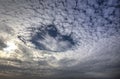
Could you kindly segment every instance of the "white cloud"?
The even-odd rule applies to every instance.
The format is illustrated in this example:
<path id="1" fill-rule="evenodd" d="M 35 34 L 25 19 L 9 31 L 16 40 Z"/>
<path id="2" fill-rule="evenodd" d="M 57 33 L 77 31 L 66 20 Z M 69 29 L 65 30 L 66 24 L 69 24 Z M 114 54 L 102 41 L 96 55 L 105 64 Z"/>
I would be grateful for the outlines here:
<path id="1" fill-rule="evenodd" d="M 68 3 L 63 0 L 57 1 L 52 0 L 48 1 L 36 0 L 30 0 L 32 1 L 24 0 L 20 1 L 14 0 L 7 1 L 7 0 L 0 1 L 0 2 L 0 37 L 4 38 L 3 44 L 4 43 L 8 46 L 3 49 L 4 50 L 0 50 L 0 56 L 2 60 L 0 60 L 0 66 L 1 68 L 1 64 L 10 65 L 19 67 L 24 70 L 19 70 L 15 69 L 14 72 L 18 73 L 22 73 L 24 72 L 30 74 L 38 74 L 38 75 L 47 73 L 49 75 L 54 76 L 58 75 L 56 76 L 60 77 L 62 73 L 67 79 L 69 74 L 74 77 L 72 78 L 77 77 L 79 78 L 85 76 L 100 78 L 113 78 L 109 75 L 113 73 L 118 72 L 120 59 L 119 60 L 120 54 L 119 56 L 120 40 L 119 19 L 118 8 L 115 8 L 119 5 L 118 4 L 117 0 L 112 0 L 106 1 L 102 4 L 96 0 L 87 0 L 81 1 L 83 0 L 78 0 L 78 2 L 79 3 L 75 3 L 77 0 L 73 1 L 72 0 Z M 46 51 L 37 49 L 33 49 L 35 48 L 29 40 L 33 37 L 30 37 L 34 35 L 33 31 L 29 31 L 27 27 L 37 27 L 37 28 L 42 26 L 45 27 L 49 24 L 51 24 L 53 23 L 58 30 L 61 35 L 69 35 L 72 31 L 73 33 L 72 38 L 76 40 L 78 42 L 76 46 L 65 52 L 60 52 Z M 54 50 L 62 50 L 63 48 L 67 49 L 70 43 L 65 41 L 59 41 L 59 42 L 55 39 L 47 35 L 43 41 L 39 40 L 37 40 L 39 44 L 39 42 L 43 44 L 48 48 Z M 17 38 L 17 34 L 24 38 L 24 41 L 26 41 L 26 44 L 25 44 Z M 9 57 L 7 57 L 8 53 L 3 53 L 5 52 L 11 52 L 13 53 L 9 53 Z M 107 72 L 103 73 L 100 71 L 103 71 L 106 70 L 106 71 Z M 79 76 L 79 74 L 83 74 L 83 76 Z M 9 69 L 10 73 L 11 72 L 13 71 Z M 10 63 L 6 63 L 8 60 Z M 3 71 L 7 73 L 7 70 Z M 17 59 L 17 61 L 13 60 Z M 118 70 L 114 69 L 117 68 Z"/>

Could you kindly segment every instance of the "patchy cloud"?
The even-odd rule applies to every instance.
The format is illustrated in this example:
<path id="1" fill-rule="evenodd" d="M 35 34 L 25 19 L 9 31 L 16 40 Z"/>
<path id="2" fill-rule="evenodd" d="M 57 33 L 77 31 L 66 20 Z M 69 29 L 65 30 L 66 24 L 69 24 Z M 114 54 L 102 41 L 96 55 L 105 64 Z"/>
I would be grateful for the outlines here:
<path id="1" fill-rule="evenodd" d="M 119 53 L 120 45 L 120 19 L 119 14 L 120 8 L 119 10 L 120 0 L 50 0 L 46 1 L 42 0 L 18 0 L 20 1 L 14 0 L 0 0 L 0 78 L 11 79 L 22 79 L 26 78 L 33 79 L 87 79 L 115 79 L 119 78 L 120 70 L 120 61 L 119 57 L 120 57 Z M 9 51 L 5 51 L 6 48 L 9 48 Z"/>

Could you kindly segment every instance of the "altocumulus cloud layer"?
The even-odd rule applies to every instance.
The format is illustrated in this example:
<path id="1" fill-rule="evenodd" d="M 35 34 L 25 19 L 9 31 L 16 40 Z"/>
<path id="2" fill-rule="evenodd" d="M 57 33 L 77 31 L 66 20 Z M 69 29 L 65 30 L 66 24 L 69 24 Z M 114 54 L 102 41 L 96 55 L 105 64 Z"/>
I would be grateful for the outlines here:
<path id="1" fill-rule="evenodd" d="M 119 79 L 120 71 L 120 42 L 120 14 L 119 16 L 120 8 L 120 0 L 0 0 L 0 79 L 58 79 Z"/>

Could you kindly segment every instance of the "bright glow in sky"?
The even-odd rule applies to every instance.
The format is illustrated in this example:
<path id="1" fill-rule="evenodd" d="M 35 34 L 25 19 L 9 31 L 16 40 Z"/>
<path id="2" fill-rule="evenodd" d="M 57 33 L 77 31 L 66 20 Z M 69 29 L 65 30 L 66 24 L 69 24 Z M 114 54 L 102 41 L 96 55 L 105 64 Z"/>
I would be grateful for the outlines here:
<path id="1" fill-rule="evenodd" d="M 3 49 L 5 52 L 10 52 L 15 50 L 16 48 L 17 50 L 17 47 L 14 42 L 7 42 L 7 47 Z"/>

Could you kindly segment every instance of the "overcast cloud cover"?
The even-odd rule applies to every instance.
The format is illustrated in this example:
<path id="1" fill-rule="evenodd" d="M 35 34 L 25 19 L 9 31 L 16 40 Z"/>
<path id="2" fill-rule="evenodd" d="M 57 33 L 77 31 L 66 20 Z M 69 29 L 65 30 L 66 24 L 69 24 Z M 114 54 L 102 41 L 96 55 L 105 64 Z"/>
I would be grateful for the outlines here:
<path id="1" fill-rule="evenodd" d="M 120 79 L 120 0 L 0 0 L 0 79 Z"/>

